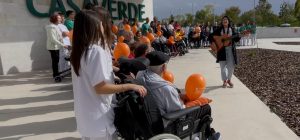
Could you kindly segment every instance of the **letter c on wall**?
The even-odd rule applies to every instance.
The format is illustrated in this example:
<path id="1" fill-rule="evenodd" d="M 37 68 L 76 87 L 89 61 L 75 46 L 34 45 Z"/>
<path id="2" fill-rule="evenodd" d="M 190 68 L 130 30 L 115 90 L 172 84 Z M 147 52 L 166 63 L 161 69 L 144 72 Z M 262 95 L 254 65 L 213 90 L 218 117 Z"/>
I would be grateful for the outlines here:
<path id="1" fill-rule="evenodd" d="M 29 12 L 35 16 L 40 17 L 49 17 L 49 13 L 41 13 L 37 11 L 34 7 L 33 2 L 33 0 L 26 0 L 26 4 L 29 11 Z"/>

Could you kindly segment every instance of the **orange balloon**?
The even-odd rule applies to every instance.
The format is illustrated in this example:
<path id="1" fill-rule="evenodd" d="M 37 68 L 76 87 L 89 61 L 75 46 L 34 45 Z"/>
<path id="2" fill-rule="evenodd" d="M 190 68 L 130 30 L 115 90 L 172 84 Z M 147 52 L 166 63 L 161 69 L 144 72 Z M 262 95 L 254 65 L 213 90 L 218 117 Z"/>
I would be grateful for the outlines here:
<path id="1" fill-rule="evenodd" d="M 132 31 L 135 35 L 138 30 L 137 26 L 135 24 L 132 28 Z"/>
<path id="2" fill-rule="evenodd" d="M 70 30 L 68 36 L 69 37 L 71 42 L 72 42 L 73 38 L 73 30 Z"/>
<path id="3" fill-rule="evenodd" d="M 160 31 L 159 31 L 156 33 L 159 37 L 162 36 L 162 32 Z"/>
<path id="4" fill-rule="evenodd" d="M 174 43 L 175 45 L 174 36 L 170 36 L 168 40 L 168 43 L 173 45 Z"/>
<path id="5" fill-rule="evenodd" d="M 124 24 L 124 30 L 127 31 L 131 31 L 131 29 L 130 25 L 126 24 L 125 26 Z"/>
<path id="6" fill-rule="evenodd" d="M 118 27 L 116 25 L 112 25 L 112 32 L 116 34 L 117 34 L 118 31 Z"/>
<path id="7" fill-rule="evenodd" d="M 155 38 L 154 35 L 152 33 L 148 33 L 147 36 L 151 43 L 152 42 L 156 39 Z"/>
<path id="8" fill-rule="evenodd" d="M 125 39 L 124 36 L 119 36 L 118 38 L 118 42 L 123 43 Z"/>
<path id="9" fill-rule="evenodd" d="M 125 43 L 121 43 L 119 42 L 114 49 L 114 56 L 115 60 L 118 60 L 120 57 L 125 56 L 123 57 L 128 57 L 130 54 L 130 50 L 129 46 Z"/>
<path id="10" fill-rule="evenodd" d="M 189 76 L 186 82 L 185 88 L 186 94 L 187 97 L 189 101 L 193 101 L 197 99 L 201 96 L 204 91 L 206 86 L 206 82 L 204 78 L 201 74 L 193 74 Z"/>
<path id="11" fill-rule="evenodd" d="M 151 43 L 148 37 L 144 36 L 143 35 L 140 39 L 140 42 L 147 44 L 150 44 Z"/>
<path id="12" fill-rule="evenodd" d="M 167 70 L 163 72 L 162 77 L 163 79 L 172 83 L 174 83 L 174 77 L 173 73 Z"/>
<path id="13" fill-rule="evenodd" d="M 199 97 L 199 98 L 193 101 L 186 102 L 185 105 L 188 109 L 188 107 L 198 106 L 202 106 L 208 104 L 212 102 L 212 100 L 205 97 Z"/>

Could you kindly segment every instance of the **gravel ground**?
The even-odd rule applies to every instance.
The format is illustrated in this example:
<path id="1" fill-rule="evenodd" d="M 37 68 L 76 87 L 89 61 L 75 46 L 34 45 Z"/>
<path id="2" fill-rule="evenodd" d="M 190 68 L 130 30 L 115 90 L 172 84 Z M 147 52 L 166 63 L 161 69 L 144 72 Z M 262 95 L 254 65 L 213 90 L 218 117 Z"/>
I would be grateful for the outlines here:
<path id="1" fill-rule="evenodd" d="M 272 112 L 276 113 L 299 137 L 300 135 L 300 53 L 296 52 L 280 51 L 275 50 L 259 49 L 239 49 L 237 51 L 239 60 L 239 64 L 236 68 L 234 74 L 255 94 L 270 108 Z"/>

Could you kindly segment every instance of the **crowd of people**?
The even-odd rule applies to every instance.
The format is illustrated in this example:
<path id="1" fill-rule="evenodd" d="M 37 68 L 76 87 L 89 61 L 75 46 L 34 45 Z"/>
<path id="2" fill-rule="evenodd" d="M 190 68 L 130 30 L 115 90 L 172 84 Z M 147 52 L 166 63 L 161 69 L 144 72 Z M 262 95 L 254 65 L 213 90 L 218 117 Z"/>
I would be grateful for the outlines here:
<path id="1" fill-rule="evenodd" d="M 126 17 L 118 24 L 115 26 L 108 12 L 104 9 L 99 7 L 90 6 L 76 14 L 74 11 L 66 11 L 66 19 L 64 13 L 58 12 L 54 13 L 50 18 L 50 24 L 46 26 L 47 36 L 47 49 L 50 53 L 52 62 L 53 78 L 59 76 L 62 71 L 72 67 L 72 79 L 75 104 L 74 108 L 78 128 L 83 140 L 88 139 L 115 139 L 115 128 L 113 122 L 113 111 L 112 106 L 115 94 L 130 90 L 136 91 L 142 96 L 147 96 L 147 94 L 153 94 L 157 98 L 161 113 L 163 114 L 185 108 L 187 103 L 186 98 L 176 90 L 175 86 L 162 78 L 162 74 L 167 68 L 167 64 L 171 56 L 183 55 L 189 52 L 190 48 L 210 47 L 214 42 L 214 36 L 220 36 L 224 35 L 233 36 L 236 34 L 242 34 L 246 31 L 251 32 L 251 35 L 237 36 L 229 39 L 233 41 L 228 45 L 223 45 L 217 52 L 217 61 L 221 67 L 221 75 L 224 88 L 228 86 L 232 88 L 233 84 L 231 80 L 235 65 L 237 64 L 236 53 L 236 45 L 254 45 L 255 41 L 255 23 L 244 25 L 237 27 L 232 24 L 227 16 L 223 17 L 220 26 L 217 22 L 213 25 L 209 23 L 200 25 L 201 24 L 190 25 L 183 27 L 177 22 L 172 20 L 168 23 L 159 21 L 155 16 L 152 21 L 148 18 L 140 25 L 137 19 L 129 21 Z M 114 50 L 121 41 L 129 46 L 130 52 L 126 59 L 132 59 L 141 57 L 149 59 L 150 65 L 148 69 L 140 72 L 132 77 L 140 81 L 136 84 L 114 84 L 115 77 L 114 72 L 118 71 L 118 58 L 114 57 Z M 199 114 L 199 118 L 205 114 L 211 114 L 211 110 L 209 105 L 204 105 Z M 211 138 L 217 139 L 218 136 L 212 134 Z M 70 63 L 67 58 L 71 59 Z"/>
<path id="2" fill-rule="evenodd" d="M 137 19 L 129 21 L 126 17 L 117 25 L 113 25 L 115 29 L 115 34 L 113 34 L 114 41 L 112 48 L 115 46 L 119 37 L 124 37 L 124 43 L 129 45 L 131 52 L 129 58 L 134 58 L 135 53 L 139 56 L 143 55 L 151 50 L 161 51 L 173 56 L 179 55 L 183 55 L 188 52 L 188 49 L 193 48 L 210 47 L 212 40 L 209 38 L 220 26 L 217 21 L 213 26 L 209 21 L 207 24 L 202 24 L 188 25 L 184 27 L 172 19 L 169 23 L 159 21 L 155 16 L 152 21 L 148 17 L 141 26 Z M 60 72 L 68 69 L 69 63 L 65 59 L 69 54 L 71 47 L 71 42 L 74 23 L 75 11 L 67 11 L 66 14 L 67 18 L 65 18 L 65 14 L 58 12 L 52 15 L 50 19 L 51 24 L 46 27 L 48 39 L 47 48 L 51 54 L 53 73 L 53 77 L 59 76 Z M 246 24 L 232 25 L 233 29 L 238 33 L 244 33 L 244 31 L 250 31 L 251 33 L 242 37 L 240 41 L 235 45 L 240 46 L 244 46 L 255 45 L 256 39 L 256 28 L 255 23 L 250 21 Z M 143 43 L 150 43 L 151 47 L 147 48 L 139 43 L 141 39 Z M 124 26 L 129 26 L 129 29 L 125 29 Z M 53 29 L 57 28 L 57 30 Z"/>

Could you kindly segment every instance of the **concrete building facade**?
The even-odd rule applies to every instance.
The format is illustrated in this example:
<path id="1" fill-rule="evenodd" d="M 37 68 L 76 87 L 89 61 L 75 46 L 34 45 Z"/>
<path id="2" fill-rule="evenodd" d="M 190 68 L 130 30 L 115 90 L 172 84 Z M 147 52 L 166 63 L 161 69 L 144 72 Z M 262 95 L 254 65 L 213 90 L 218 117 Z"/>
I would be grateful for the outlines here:
<path id="1" fill-rule="evenodd" d="M 91 2 L 95 4 L 102 5 L 110 11 L 116 23 L 125 16 L 133 18 L 136 17 L 141 21 L 147 17 L 151 19 L 153 18 L 153 0 L 1 0 L 0 3 L 0 75 L 4 75 L 22 72 L 37 70 L 51 69 L 51 61 L 49 52 L 46 49 L 46 32 L 44 27 L 49 23 L 49 15 L 56 10 L 79 10 L 86 3 Z"/>

